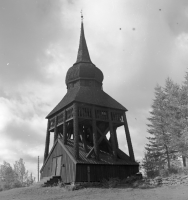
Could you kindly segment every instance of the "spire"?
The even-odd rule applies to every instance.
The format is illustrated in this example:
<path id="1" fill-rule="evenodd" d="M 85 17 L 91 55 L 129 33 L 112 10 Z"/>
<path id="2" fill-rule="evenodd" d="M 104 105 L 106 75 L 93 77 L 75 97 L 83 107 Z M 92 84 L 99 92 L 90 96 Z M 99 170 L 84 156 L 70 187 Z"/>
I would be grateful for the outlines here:
<path id="1" fill-rule="evenodd" d="M 78 52 L 77 59 L 76 63 L 81 62 L 91 62 L 91 61 L 88 50 L 85 38 L 84 31 L 83 23 L 83 19 L 82 10 L 81 13 L 81 29 L 80 40 Z"/>

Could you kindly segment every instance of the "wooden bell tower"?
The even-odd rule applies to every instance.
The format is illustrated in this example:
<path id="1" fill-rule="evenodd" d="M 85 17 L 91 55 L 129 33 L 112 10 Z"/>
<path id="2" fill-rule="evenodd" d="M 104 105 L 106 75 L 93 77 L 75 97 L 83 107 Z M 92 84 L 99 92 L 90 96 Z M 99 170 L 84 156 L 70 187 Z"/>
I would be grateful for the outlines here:
<path id="1" fill-rule="evenodd" d="M 43 170 L 50 156 L 49 151 L 50 134 L 54 133 L 54 146 L 59 142 L 62 147 L 74 161 L 78 169 L 78 164 L 84 168 L 83 166 L 86 165 L 100 174 L 104 170 L 100 171 L 96 166 L 105 166 L 105 170 L 108 170 L 107 165 L 109 165 L 109 171 L 107 176 L 113 177 L 112 166 L 114 170 L 123 170 L 122 166 L 127 166 L 123 169 L 130 171 L 125 173 L 127 175 L 123 175 L 119 172 L 115 174 L 120 177 L 124 177 L 130 175 L 130 173 L 134 173 L 138 172 L 138 164 L 135 160 L 132 144 L 126 117 L 126 113 L 127 109 L 103 91 L 102 87 L 103 83 L 103 74 L 101 70 L 94 65 L 91 61 L 84 34 L 83 20 L 82 18 L 80 40 L 76 63 L 68 70 L 66 77 L 67 93 L 55 108 L 47 116 L 48 121 L 44 157 L 44 163 Z M 129 156 L 122 152 L 119 148 L 116 129 L 121 126 L 124 126 L 125 133 L 129 152 Z M 62 161 L 63 165 L 66 166 L 66 161 Z M 107 136 L 108 132 L 110 136 L 108 140 Z M 131 172 L 131 166 L 135 169 Z M 80 172 L 75 169 L 77 174 Z M 85 178 L 81 177 L 79 181 Z M 77 181 L 76 177 L 73 181 Z"/>

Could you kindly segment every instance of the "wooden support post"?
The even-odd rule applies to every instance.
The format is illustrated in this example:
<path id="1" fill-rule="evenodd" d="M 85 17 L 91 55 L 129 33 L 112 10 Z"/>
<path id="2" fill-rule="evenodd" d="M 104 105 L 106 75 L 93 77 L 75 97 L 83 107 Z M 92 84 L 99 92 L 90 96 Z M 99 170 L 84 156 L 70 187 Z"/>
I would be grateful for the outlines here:
<path id="1" fill-rule="evenodd" d="M 64 112 L 63 117 L 64 115 L 63 122 L 63 144 L 67 144 L 67 129 L 66 116 L 66 110 L 64 110 L 63 114 Z"/>
<path id="2" fill-rule="evenodd" d="M 94 150 L 96 158 L 96 160 L 99 160 L 99 149 L 97 141 L 98 137 L 97 136 L 97 131 L 96 124 L 95 113 L 95 109 L 96 108 L 92 107 L 92 128 L 93 138 Z"/>
<path id="3" fill-rule="evenodd" d="M 55 120 L 54 133 L 54 144 L 58 138 L 57 125 L 57 116 L 55 116 Z"/>
<path id="4" fill-rule="evenodd" d="M 88 182 L 90 182 L 90 166 L 88 164 L 87 169 Z"/>
<path id="5" fill-rule="evenodd" d="M 74 153 L 75 159 L 79 159 L 79 136 L 78 121 L 78 108 L 77 103 L 74 103 L 73 106 L 73 123 L 74 139 Z"/>
<path id="6" fill-rule="evenodd" d="M 127 141 L 128 147 L 130 159 L 133 161 L 135 161 L 135 159 L 133 149 L 130 135 L 128 126 L 126 116 L 124 112 L 123 117 L 124 121 L 124 125 Z"/>
<path id="7" fill-rule="evenodd" d="M 116 129 L 117 131 L 117 127 L 113 127 L 113 130 L 115 137 L 116 148 L 118 149 L 119 147 L 117 135 Z"/>
<path id="8" fill-rule="evenodd" d="M 108 133 L 109 129 L 108 127 L 104 132 L 104 133 L 101 132 L 99 128 L 97 128 L 97 130 L 101 135 L 100 139 L 97 141 L 97 145 L 99 145 L 104 138 L 109 146 L 110 145 L 111 145 L 107 139 L 106 138 L 106 134 Z M 86 158 L 89 158 L 93 152 L 94 151 L 94 147 L 92 147 L 88 154 L 87 153 Z"/>
<path id="9" fill-rule="evenodd" d="M 110 132 L 111 140 L 113 152 L 113 154 L 116 160 L 117 156 L 117 153 L 116 140 L 115 134 L 112 121 L 111 117 L 111 113 L 109 109 L 108 112 L 109 124 Z"/>
<path id="10" fill-rule="evenodd" d="M 79 133 L 81 138 L 82 144 L 83 142 L 83 147 L 86 153 L 88 153 L 88 149 L 86 140 L 85 139 L 85 135 L 83 133 L 83 128 L 82 130 L 80 129 L 79 128 Z"/>
<path id="11" fill-rule="evenodd" d="M 43 164 L 48 156 L 49 152 L 50 137 L 50 133 L 49 129 L 50 125 L 50 121 L 48 118 L 47 127 L 46 135 L 45 148 L 44 155 L 44 159 Z"/>

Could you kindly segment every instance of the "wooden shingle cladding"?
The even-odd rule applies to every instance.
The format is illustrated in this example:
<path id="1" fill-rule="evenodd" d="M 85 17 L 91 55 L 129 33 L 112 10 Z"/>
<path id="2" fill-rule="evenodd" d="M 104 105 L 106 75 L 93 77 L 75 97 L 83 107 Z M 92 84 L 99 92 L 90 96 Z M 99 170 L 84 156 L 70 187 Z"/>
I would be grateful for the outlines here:
<path id="1" fill-rule="evenodd" d="M 82 79 L 83 80 L 89 80 L 89 81 L 93 80 L 97 82 L 102 86 L 102 82 L 104 77 L 102 71 L 93 64 L 94 63 L 88 62 L 79 62 L 81 63 L 76 63 L 67 71 L 66 78 L 66 83 L 68 86 L 68 83 L 73 82 L 73 83 L 77 82 L 77 81 Z"/>
<path id="2" fill-rule="evenodd" d="M 120 110 L 127 111 L 127 109 L 106 93 L 103 90 L 95 88 L 85 87 L 75 87 L 67 91 L 66 95 L 63 98 L 57 105 L 47 116 L 48 119 L 52 117 L 57 113 L 62 111 L 62 110 L 66 108 L 74 102 L 82 103 L 99 106 L 106 108 L 108 108 Z"/>
<path id="3" fill-rule="evenodd" d="M 87 46 L 87 45 L 84 32 L 84 27 L 83 22 L 82 20 L 81 27 L 80 40 L 78 52 L 76 63 L 83 62 L 91 62 L 91 61 L 89 53 Z M 82 15 L 82 19 L 83 21 L 83 17 Z"/>

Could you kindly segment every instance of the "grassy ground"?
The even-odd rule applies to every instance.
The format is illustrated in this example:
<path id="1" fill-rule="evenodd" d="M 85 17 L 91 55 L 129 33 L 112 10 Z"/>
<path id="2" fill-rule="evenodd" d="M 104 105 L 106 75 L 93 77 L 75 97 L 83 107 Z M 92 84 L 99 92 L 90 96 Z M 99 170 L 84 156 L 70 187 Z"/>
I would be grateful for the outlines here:
<path id="1" fill-rule="evenodd" d="M 31 186 L 27 188 L 18 188 L 0 192 L 0 200 L 58 200 L 62 199 L 81 200 L 108 200 L 112 199 L 119 200 L 188 200 L 188 185 L 186 184 L 184 185 L 166 186 L 158 187 L 151 189 L 126 188 L 112 188 L 108 189 L 104 188 L 88 188 L 72 191 L 68 191 L 63 188 L 58 187 L 46 187 L 42 188 L 38 186 Z"/>

